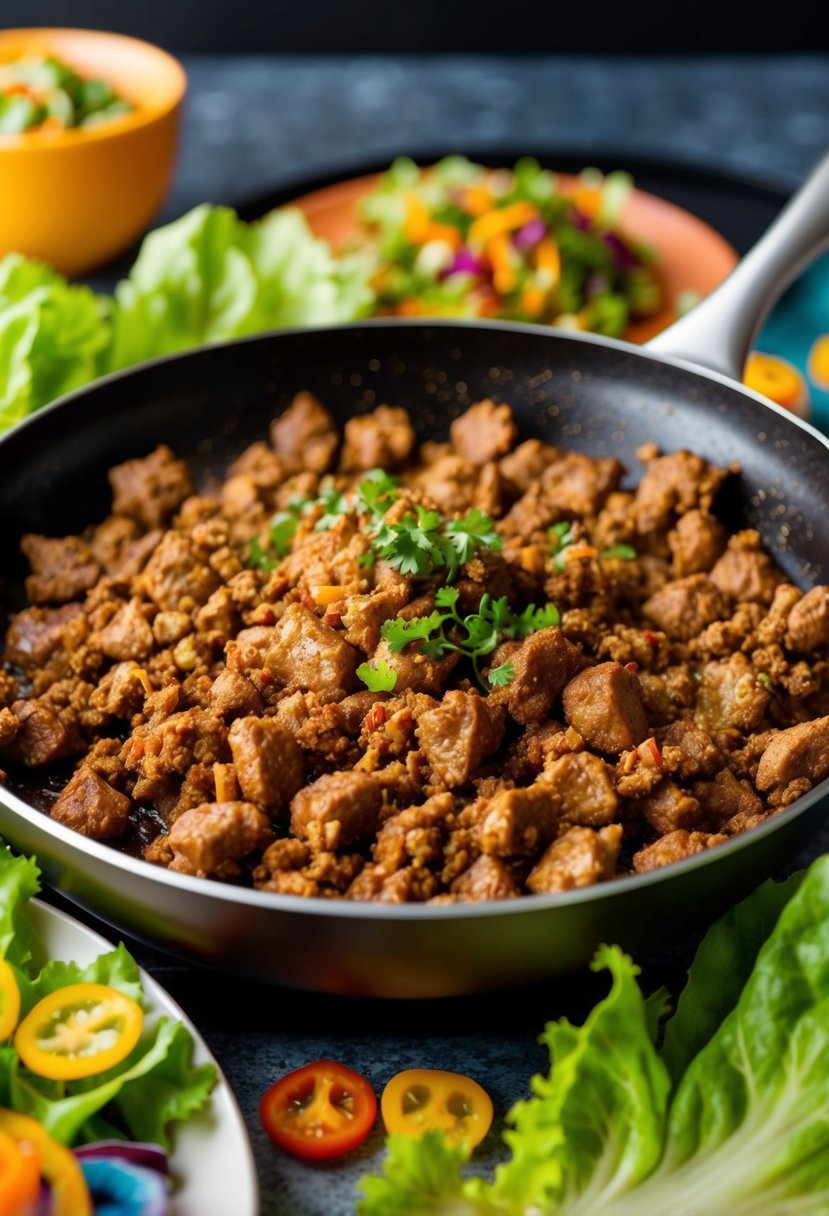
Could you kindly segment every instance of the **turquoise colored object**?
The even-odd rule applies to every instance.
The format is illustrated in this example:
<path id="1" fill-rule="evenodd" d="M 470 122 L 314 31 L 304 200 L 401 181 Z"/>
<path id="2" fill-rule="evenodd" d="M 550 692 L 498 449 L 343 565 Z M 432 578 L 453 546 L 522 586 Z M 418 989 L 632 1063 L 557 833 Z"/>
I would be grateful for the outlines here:
<path id="1" fill-rule="evenodd" d="M 802 275 L 787 291 L 773 311 L 757 339 L 756 348 L 762 352 L 782 357 L 795 365 L 806 378 L 812 405 L 811 422 L 820 429 L 829 432 L 829 392 L 819 388 L 809 379 L 807 368 L 809 353 L 816 338 L 829 332 L 829 255 L 825 255 Z"/>

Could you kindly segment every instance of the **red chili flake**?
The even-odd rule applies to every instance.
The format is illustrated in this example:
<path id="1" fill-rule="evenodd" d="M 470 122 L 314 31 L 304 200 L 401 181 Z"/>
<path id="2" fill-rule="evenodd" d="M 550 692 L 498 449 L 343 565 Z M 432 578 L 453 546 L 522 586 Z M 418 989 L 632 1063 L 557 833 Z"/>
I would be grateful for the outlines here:
<path id="1" fill-rule="evenodd" d="M 261 669 L 257 674 L 257 679 L 258 683 L 267 686 L 273 682 L 273 677 L 270 672 L 265 669 Z"/>
<path id="2" fill-rule="evenodd" d="M 634 661 L 631 661 L 625 664 L 625 669 L 630 673 L 634 674 L 638 671 L 639 667 L 638 663 Z"/>
<path id="3" fill-rule="evenodd" d="M 654 651 L 658 650 L 659 646 L 659 640 L 653 631 L 647 629 L 642 631 L 642 635 Z"/>
<path id="4" fill-rule="evenodd" d="M 649 758 L 655 767 L 661 768 L 663 764 L 663 757 L 659 747 L 655 739 L 652 737 L 645 741 L 640 746 L 640 755 L 643 749 L 646 749 L 646 754 L 643 758 Z"/>
<path id="5" fill-rule="evenodd" d="M 301 604 L 312 611 L 316 611 L 317 605 L 309 592 L 303 591 L 300 600 Z"/>
<path id="6" fill-rule="evenodd" d="M 325 623 L 332 628 L 338 628 L 342 623 L 341 612 L 330 610 L 325 613 L 323 620 Z"/>
<path id="7" fill-rule="evenodd" d="M 376 730 L 385 723 L 386 717 L 386 711 L 383 703 L 379 702 L 373 705 L 369 712 L 365 715 L 364 724 L 366 730 L 370 733 Z"/>
<path id="8" fill-rule="evenodd" d="M 272 609 L 263 605 L 257 610 L 256 619 L 258 624 L 264 626 L 270 626 L 274 624 L 276 620 L 276 615 Z"/>

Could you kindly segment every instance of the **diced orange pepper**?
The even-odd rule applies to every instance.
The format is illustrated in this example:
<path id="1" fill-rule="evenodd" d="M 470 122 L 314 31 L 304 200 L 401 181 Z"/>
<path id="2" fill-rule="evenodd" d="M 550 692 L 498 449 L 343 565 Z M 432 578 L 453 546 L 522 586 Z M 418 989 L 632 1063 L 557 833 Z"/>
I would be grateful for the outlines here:
<path id="1" fill-rule="evenodd" d="M 406 214 L 404 225 L 404 236 L 413 243 L 420 244 L 426 239 L 424 235 L 432 223 L 428 210 L 418 195 L 410 194 L 405 197 Z"/>
<path id="2" fill-rule="evenodd" d="M 825 391 L 829 391 L 829 334 L 823 334 L 816 339 L 811 349 L 808 361 L 808 373 L 815 385 Z"/>
<path id="3" fill-rule="evenodd" d="M 475 216 L 481 216 L 487 213 L 492 207 L 492 197 L 489 191 L 483 186 L 468 186 L 463 193 L 463 205 L 468 214 Z"/>
<path id="4" fill-rule="evenodd" d="M 546 237 L 536 246 L 536 264 L 538 271 L 550 282 L 545 284 L 547 290 L 551 290 L 557 286 L 561 276 L 561 261 L 559 249 L 555 241 L 551 237 Z"/>
<path id="5" fill-rule="evenodd" d="M 519 551 L 519 559 L 522 568 L 532 574 L 539 575 L 543 575 L 545 571 L 546 551 L 544 547 L 539 545 L 530 545 L 522 547 Z"/>
<path id="6" fill-rule="evenodd" d="M 795 412 L 802 413 L 808 406 L 808 392 L 805 381 L 797 368 L 787 361 L 779 357 L 756 351 L 751 353 L 746 364 L 743 380 L 747 387 L 770 398 L 778 404 Z"/>
<path id="7" fill-rule="evenodd" d="M 477 308 L 477 315 L 481 317 L 488 317 L 496 315 L 500 308 L 500 302 L 497 297 L 489 293 L 481 295 Z"/>
<path id="8" fill-rule="evenodd" d="M 508 294 L 516 288 L 517 276 L 512 249 L 508 235 L 504 231 L 491 237 L 486 243 L 486 251 L 493 270 L 493 283 L 496 291 L 502 296 Z"/>
<path id="9" fill-rule="evenodd" d="M 437 240 L 442 241 L 449 245 L 454 250 L 459 248 L 462 240 L 460 231 L 448 224 L 430 223 L 424 231 L 421 241 L 424 244 L 428 242 Z"/>
<path id="10" fill-rule="evenodd" d="M 420 300 L 414 297 L 409 297 L 400 301 L 396 307 L 396 314 L 400 316 L 409 316 L 411 317 L 424 315 L 424 308 Z"/>
<path id="11" fill-rule="evenodd" d="M 522 293 L 520 299 L 520 310 L 530 316 L 537 316 L 542 312 L 546 299 L 546 293 L 539 288 L 533 287 L 528 287 Z"/>
<path id="12" fill-rule="evenodd" d="M 579 186 L 572 195 L 572 200 L 575 206 L 589 219 L 593 219 L 598 215 L 602 201 L 602 194 L 600 189 L 594 186 Z"/>
<path id="13" fill-rule="evenodd" d="M 317 606 L 328 606 L 338 600 L 342 600 L 346 593 L 345 589 L 340 585 L 312 585 L 310 589 L 311 595 Z"/>
<path id="14" fill-rule="evenodd" d="M 468 238 L 470 244 L 484 245 L 497 235 L 516 230 L 538 216 L 538 210 L 531 202 L 519 201 L 505 207 L 492 210 L 476 219 L 470 227 Z"/>

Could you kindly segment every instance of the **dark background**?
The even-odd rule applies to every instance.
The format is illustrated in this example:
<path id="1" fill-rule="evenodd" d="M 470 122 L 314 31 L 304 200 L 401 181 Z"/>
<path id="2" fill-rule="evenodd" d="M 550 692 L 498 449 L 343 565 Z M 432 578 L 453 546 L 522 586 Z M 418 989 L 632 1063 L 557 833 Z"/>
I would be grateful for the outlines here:
<path id="1" fill-rule="evenodd" d="M 0 0 L 0 23 L 5 26 L 68 25 L 110 29 L 150 39 L 178 52 L 429 52 L 440 51 L 675 52 L 820 50 L 829 47 L 829 7 L 824 0 L 705 0 L 681 4 L 655 0 L 622 4 L 617 0 L 553 3 L 477 0 L 281 0 L 89 0 Z"/>

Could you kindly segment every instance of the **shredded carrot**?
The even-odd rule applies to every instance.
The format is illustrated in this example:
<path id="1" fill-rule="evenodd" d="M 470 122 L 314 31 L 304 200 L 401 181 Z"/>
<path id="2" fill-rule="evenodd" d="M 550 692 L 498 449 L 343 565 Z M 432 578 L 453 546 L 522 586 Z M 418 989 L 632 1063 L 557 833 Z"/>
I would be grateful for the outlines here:
<path id="1" fill-rule="evenodd" d="M 506 232 L 500 232 L 490 237 L 486 244 L 486 252 L 493 269 L 493 283 L 496 291 L 501 295 L 506 295 L 515 289 L 517 282 L 517 276 L 515 264 L 515 255 Z"/>
<path id="2" fill-rule="evenodd" d="M 558 246 L 552 237 L 546 237 L 539 242 L 536 248 L 536 265 L 544 285 L 548 291 L 554 289 L 558 284 L 561 274 L 561 260 Z"/>
<path id="3" fill-rule="evenodd" d="M 423 243 L 425 239 L 424 234 L 432 223 L 426 206 L 417 195 L 410 194 L 405 197 L 406 215 L 404 225 L 404 234 L 407 240 L 417 244 Z"/>
<path id="4" fill-rule="evenodd" d="M 430 222 L 424 230 L 419 243 L 424 244 L 429 241 L 439 240 L 445 242 L 454 250 L 459 248 L 462 240 L 460 231 L 450 225 Z"/>
<path id="5" fill-rule="evenodd" d="M 594 219 L 600 210 L 602 199 L 601 189 L 591 186 L 580 186 L 571 197 L 575 206 L 589 219 Z"/>
<path id="6" fill-rule="evenodd" d="M 520 307 L 521 311 L 530 316 L 537 316 L 542 312 L 546 299 L 546 292 L 536 287 L 526 287 L 522 293 L 520 299 Z"/>
<path id="7" fill-rule="evenodd" d="M 425 308 L 421 301 L 415 297 L 407 297 L 399 302 L 396 308 L 396 314 L 402 316 L 408 316 L 412 317 L 425 315 Z"/>
<path id="8" fill-rule="evenodd" d="M 481 216 L 487 213 L 492 207 L 492 197 L 489 191 L 483 186 L 469 186 L 463 192 L 463 205 L 468 214 L 475 216 Z"/>
<path id="9" fill-rule="evenodd" d="M 468 239 L 469 243 L 475 245 L 485 245 L 496 235 L 516 230 L 538 216 L 538 209 L 531 202 L 519 201 L 502 208 L 491 210 L 474 221 L 469 230 Z"/>

